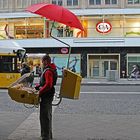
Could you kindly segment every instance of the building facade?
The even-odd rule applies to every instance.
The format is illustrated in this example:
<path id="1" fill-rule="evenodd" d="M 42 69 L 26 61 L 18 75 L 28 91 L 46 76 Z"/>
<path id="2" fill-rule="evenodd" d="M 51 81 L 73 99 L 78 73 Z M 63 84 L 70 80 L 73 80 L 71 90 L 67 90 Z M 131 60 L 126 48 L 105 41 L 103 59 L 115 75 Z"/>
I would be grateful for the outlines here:
<path id="1" fill-rule="evenodd" d="M 79 73 L 84 77 L 95 78 L 106 78 L 107 70 L 114 70 L 118 72 L 119 77 L 125 77 L 132 71 L 132 66 L 136 64 L 140 65 L 140 0 L 0 0 L 0 45 L 15 45 L 23 47 L 27 50 L 28 57 L 28 61 L 35 71 L 36 66 L 40 65 L 40 58 L 44 53 L 48 53 L 52 56 L 52 60 L 56 63 L 60 76 L 62 74 L 62 70 L 66 67 L 68 55 L 64 53 L 68 52 L 68 47 L 64 44 L 53 39 L 49 35 L 52 22 L 45 18 L 26 12 L 25 10 L 28 6 L 36 3 L 40 3 L 44 2 L 56 4 L 63 6 L 67 8 L 77 15 L 83 26 L 85 31 L 83 32 L 77 29 L 71 28 L 59 23 L 55 23 L 52 34 L 63 41 L 69 44 L 72 48 L 70 60 L 70 69 Z"/>

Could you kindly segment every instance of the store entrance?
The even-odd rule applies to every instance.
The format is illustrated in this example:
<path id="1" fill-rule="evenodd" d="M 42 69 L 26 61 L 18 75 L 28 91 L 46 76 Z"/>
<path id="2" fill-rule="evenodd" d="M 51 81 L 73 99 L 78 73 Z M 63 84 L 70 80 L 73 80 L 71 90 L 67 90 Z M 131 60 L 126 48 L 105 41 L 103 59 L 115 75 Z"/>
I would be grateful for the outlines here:
<path id="1" fill-rule="evenodd" d="M 88 71 L 89 77 L 94 78 L 105 78 L 106 76 L 106 71 L 109 70 L 118 70 L 119 72 L 119 55 L 116 55 L 114 59 L 114 54 L 112 57 L 111 55 L 109 56 L 101 55 L 103 56 L 89 56 L 89 66 Z M 110 56 L 110 60 L 109 58 Z"/>

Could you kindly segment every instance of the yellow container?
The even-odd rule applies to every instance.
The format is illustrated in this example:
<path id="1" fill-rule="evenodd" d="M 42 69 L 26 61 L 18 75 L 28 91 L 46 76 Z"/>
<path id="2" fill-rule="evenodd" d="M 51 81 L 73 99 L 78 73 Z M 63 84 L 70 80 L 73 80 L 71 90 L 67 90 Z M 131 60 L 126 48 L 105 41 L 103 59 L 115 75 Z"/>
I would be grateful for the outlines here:
<path id="1" fill-rule="evenodd" d="M 79 99 L 80 94 L 80 90 L 82 78 L 80 75 L 73 72 L 67 69 L 64 69 L 64 71 L 61 85 L 60 90 L 60 96 L 63 98 L 75 99 Z"/>
<path id="2" fill-rule="evenodd" d="M 20 103 L 30 104 L 35 105 L 39 104 L 38 95 L 38 94 L 33 93 L 35 92 L 30 92 L 29 90 L 24 88 L 25 89 L 19 88 L 18 89 L 18 85 L 15 87 L 9 87 L 8 89 L 8 93 L 12 100 L 13 100 Z"/>
<path id="3" fill-rule="evenodd" d="M 30 73 L 26 73 L 28 74 L 25 74 L 15 82 L 9 86 L 8 91 L 8 93 L 12 100 L 13 100 L 20 103 L 30 104 L 35 105 L 39 104 L 39 100 L 37 92 L 34 88 L 28 86 L 28 80 L 26 80 L 30 77 Z"/>

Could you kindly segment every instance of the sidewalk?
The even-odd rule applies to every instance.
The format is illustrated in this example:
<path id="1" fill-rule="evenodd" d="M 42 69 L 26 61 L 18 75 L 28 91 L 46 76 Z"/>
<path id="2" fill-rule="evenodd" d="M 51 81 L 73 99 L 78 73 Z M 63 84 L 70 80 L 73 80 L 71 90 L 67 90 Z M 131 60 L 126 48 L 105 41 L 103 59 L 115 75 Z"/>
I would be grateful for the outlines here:
<path id="1" fill-rule="evenodd" d="M 99 114 L 95 113 L 91 115 L 92 114 L 59 114 L 54 112 L 57 108 L 57 107 L 53 107 L 53 131 L 54 139 L 52 140 L 140 140 L 140 132 L 139 134 L 140 126 L 140 114 L 133 115 L 105 114 Z M 40 140 L 40 133 L 39 116 L 39 112 L 34 112 L 24 121 L 9 135 L 8 140 Z M 113 81 L 108 81 L 105 79 L 100 79 L 102 80 L 96 79 L 83 79 L 81 84 L 96 85 L 140 85 L 140 80 L 137 80 L 129 81 L 126 79 L 119 79 L 121 80 L 115 82 Z M 58 79 L 58 84 L 60 84 L 62 79 Z"/>
<path id="2" fill-rule="evenodd" d="M 135 79 L 129 80 L 126 78 L 121 78 L 116 81 L 109 81 L 106 79 L 93 79 L 83 78 L 82 80 L 82 84 L 85 85 L 140 85 L 140 79 Z"/>
<path id="3" fill-rule="evenodd" d="M 140 138 L 140 132 L 139 134 L 140 126 L 140 115 L 117 115 L 101 114 L 103 115 L 95 114 L 91 115 L 89 114 L 83 115 L 85 114 L 70 114 L 72 115 L 66 114 L 55 114 L 54 112 L 53 127 L 53 133 L 54 139 L 52 140 L 139 140 Z M 32 113 L 21 125 L 17 127 L 15 131 L 8 137 L 8 140 L 40 140 L 40 134 L 39 117 L 38 119 L 39 114 L 37 113 Z"/>

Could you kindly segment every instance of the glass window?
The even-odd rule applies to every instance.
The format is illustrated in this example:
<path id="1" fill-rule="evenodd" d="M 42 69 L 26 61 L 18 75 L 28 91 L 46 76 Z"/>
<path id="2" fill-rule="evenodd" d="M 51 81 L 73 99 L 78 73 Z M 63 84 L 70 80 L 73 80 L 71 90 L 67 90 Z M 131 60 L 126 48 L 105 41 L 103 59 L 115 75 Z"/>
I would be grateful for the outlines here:
<path id="1" fill-rule="evenodd" d="M 140 0 L 134 0 L 134 4 L 139 4 L 140 2 Z"/>
<path id="2" fill-rule="evenodd" d="M 4 0 L 3 3 L 4 8 L 8 8 L 8 0 Z"/>
<path id="3" fill-rule="evenodd" d="M 96 5 L 101 5 L 101 0 L 96 0 Z"/>
<path id="4" fill-rule="evenodd" d="M 57 4 L 57 1 L 56 0 L 52 0 L 52 4 Z"/>
<path id="5" fill-rule="evenodd" d="M 78 0 L 67 0 L 67 6 L 78 6 Z"/>
<path id="6" fill-rule="evenodd" d="M 73 0 L 73 5 L 76 6 L 78 5 L 78 0 Z"/>
<path id="7" fill-rule="evenodd" d="M 131 62 L 136 62 L 137 61 L 137 57 L 128 57 L 128 61 Z"/>
<path id="8" fill-rule="evenodd" d="M 71 0 L 67 0 L 67 6 L 72 6 L 72 1 Z"/>
<path id="9" fill-rule="evenodd" d="M 0 0 L 0 8 L 3 8 L 3 2 L 4 1 Z"/>
<path id="10" fill-rule="evenodd" d="M 128 4 L 140 4 L 140 0 L 128 0 Z"/>
<path id="11" fill-rule="evenodd" d="M 140 56 L 128 56 L 128 74 L 130 74 L 133 68 L 133 65 L 137 65 L 140 66 Z"/>
<path id="12" fill-rule="evenodd" d="M 10 56 L 1 56 L 0 59 L 0 72 L 15 72 L 16 70 L 16 57 Z"/>
<path id="13" fill-rule="evenodd" d="M 101 0 L 89 0 L 89 5 L 101 5 Z"/>
<path id="14" fill-rule="evenodd" d="M 52 0 L 52 4 L 56 4 L 61 6 L 62 4 L 63 6 L 63 1 L 61 0 Z"/>
<path id="15" fill-rule="evenodd" d="M 31 4 L 33 4 L 37 3 L 37 0 L 31 0 Z"/>
<path id="16" fill-rule="evenodd" d="M 110 0 L 105 0 L 105 4 L 110 4 Z"/>
<path id="17" fill-rule="evenodd" d="M 26 1 L 28 0 L 24 1 L 22 6 L 24 7 L 22 8 L 26 8 L 28 5 L 28 1 Z"/>
<path id="18" fill-rule="evenodd" d="M 2 8 L 8 8 L 9 3 L 8 0 L 0 0 L 0 8 L 4 9 Z"/>
<path id="19" fill-rule="evenodd" d="M 17 0 L 16 2 L 17 8 L 22 8 L 22 0 Z"/>
<path id="20" fill-rule="evenodd" d="M 112 4 L 117 4 L 117 0 L 112 0 Z"/>
<path id="21" fill-rule="evenodd" d="M 25 18 L 27 19 L 22 19 L 22 21 L 18 21 L 14 23 L 15 38 L 21 39 L 26 38 L 43 38 L 44 34 L 44 22 L 43 18 Z"/>
<path id="22" fill-rule="evenodd" d="M 133 4 L 133 0 L 128 0 L 128 4 Z"/>
<path id="23" fill-rule="evenodd" d="M 94 0 L 89 0 L 89 5 L 94 5 Z"/>
<path id="24" fill-rule="evenodd" d="M 117 4 L 117 0 L 105 0 L 105 4 Z"/>

